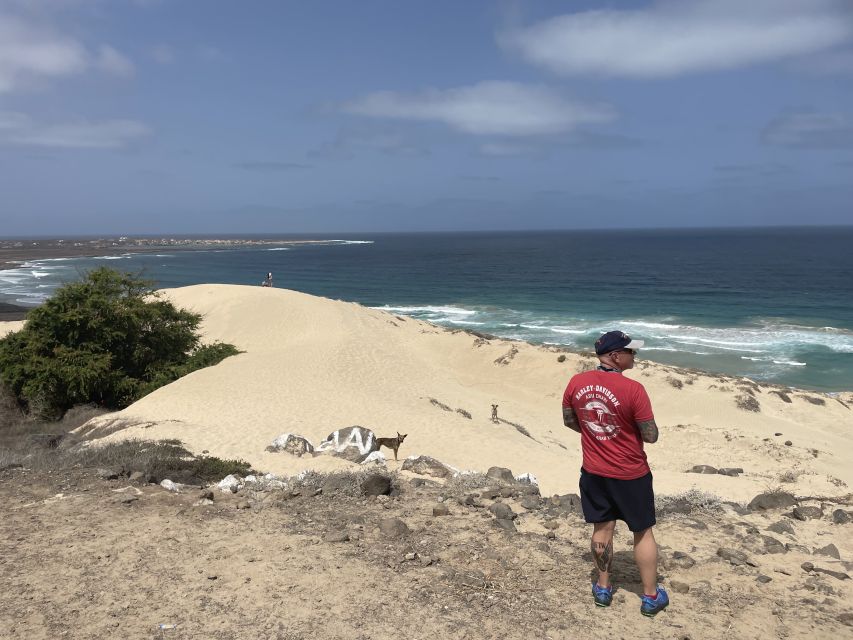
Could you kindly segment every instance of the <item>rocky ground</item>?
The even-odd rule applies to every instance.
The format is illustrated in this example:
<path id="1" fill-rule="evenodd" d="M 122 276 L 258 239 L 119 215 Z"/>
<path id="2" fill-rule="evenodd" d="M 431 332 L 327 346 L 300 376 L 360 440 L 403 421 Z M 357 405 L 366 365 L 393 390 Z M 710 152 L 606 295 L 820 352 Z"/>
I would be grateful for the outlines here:
<path id="1" fill-rule="evenodd" d="M 776 490 L 756 499 L 750 507 L 720 503 L 699 494 L 659 499 L 660 580 L 670 591 L 672 606 L 652 620 L 639 615 L 640 580 L 632 560 L 629 530 L 617 527 L 614 573 L 617 589 L 610 609 L 594 608 L 590 594 L 589 528 L 582 521 L 576 496 L 539 497 L 536 487 L 476 475 L 444 481 L 409 473 L 309 474 L 301 480 L 240 482 L 234 490 L 182 486 L 178 492 L 109 470 L 83 469 L 50 472 L 14 467 L 0 472 L 0 571 L 5 593 L 0 603 L 0 635 L 12 638 L 272 638 L 292 640 L 314 638 L 682 638 L 853 637 L 853 591 L 850 580 L 850 502 L 795 498 Z"/>

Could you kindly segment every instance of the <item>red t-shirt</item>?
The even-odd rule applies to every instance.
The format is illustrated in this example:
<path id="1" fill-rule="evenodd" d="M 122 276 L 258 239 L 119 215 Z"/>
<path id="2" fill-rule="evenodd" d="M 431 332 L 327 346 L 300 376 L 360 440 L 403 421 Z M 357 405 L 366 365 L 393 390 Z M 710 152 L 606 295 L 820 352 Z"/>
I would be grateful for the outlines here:
<path id="1" fill-rule="evenodd" d="M 572 376 L 563 397 L 563 406 L 572 408 L 580 426 L 583 457 L 583 467 L 587 472 L 606 477 L 629 480 L 641 477 L 650 472 L 646 458 L 642 438 L 636 423 L 654 419 L 651 404 L 643 385 L 616 372 L 594 370 Z"/>

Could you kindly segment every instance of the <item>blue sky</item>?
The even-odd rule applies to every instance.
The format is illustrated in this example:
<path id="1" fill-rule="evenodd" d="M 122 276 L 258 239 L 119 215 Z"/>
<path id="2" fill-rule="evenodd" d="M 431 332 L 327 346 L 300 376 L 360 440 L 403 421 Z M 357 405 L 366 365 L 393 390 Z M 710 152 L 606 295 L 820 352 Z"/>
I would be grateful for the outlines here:
<path id="1" fill-rule="evenodd" d="M 716 0 L 657 2 L 324 2 L 143 0 L 0 0 L 0 236 L 120 233 L 330 233 L 339 232 L 853 224 L 853 3 L 847 0 Z"/>

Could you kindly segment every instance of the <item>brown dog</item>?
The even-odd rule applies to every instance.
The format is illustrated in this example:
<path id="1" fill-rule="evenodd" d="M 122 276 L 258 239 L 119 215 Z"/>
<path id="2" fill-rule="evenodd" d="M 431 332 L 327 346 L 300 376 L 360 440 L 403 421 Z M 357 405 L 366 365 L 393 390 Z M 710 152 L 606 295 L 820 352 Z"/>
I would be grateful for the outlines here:
<path id="1" fill-rule="evenodd" d="M 397 460 L 398 449 L 408 435 L 397 432 L 397 437 L 393 438 L 377 438 L 376 440 L 378 447 L 384 446 L 393 449 L 395 460 Z"/>

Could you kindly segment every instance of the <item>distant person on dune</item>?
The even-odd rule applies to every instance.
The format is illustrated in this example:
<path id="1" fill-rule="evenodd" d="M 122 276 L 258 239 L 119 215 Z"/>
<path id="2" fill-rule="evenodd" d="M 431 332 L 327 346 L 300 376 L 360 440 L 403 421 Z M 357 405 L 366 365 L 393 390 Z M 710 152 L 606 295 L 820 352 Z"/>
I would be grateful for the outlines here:
<path id="1" fill-rule="evenodd" d="M 272 272 L 268 272 L 265 279 L 262 283 L 262 286 L 271 287 L 273 286 Z"/>
<path id="2" fill-rule="evenodd" d="M 641 613 L 651 618 L 669 605 L 667 592 L 657 584 L 657 547 L 653 532 L 656 521 L 652 475 L 646 459 L 643 443 L 656 443 L 659 434 L 648 395 L 642 384 L 623 376 L 621 372 L 633 368 L 637 350 L 645 344 L 620 331 L 611 331 L 602 335 L 594 345 L 600 364 L 596 369 L 572 376 L 565 391 L 562 404 L 564 425 L 581 434 L 583 461 L 579 485 L 585 522 L 593 524 L 591 548 L 599 579 L 591 584 L 596 606 L 608 607 L 613 599 L 610 572 L 613 556 L 613 538 L 617 519 L 625 522 L 634 535 L 634 557 L 642 579 L 644 594 L 641 599 Z"/>

